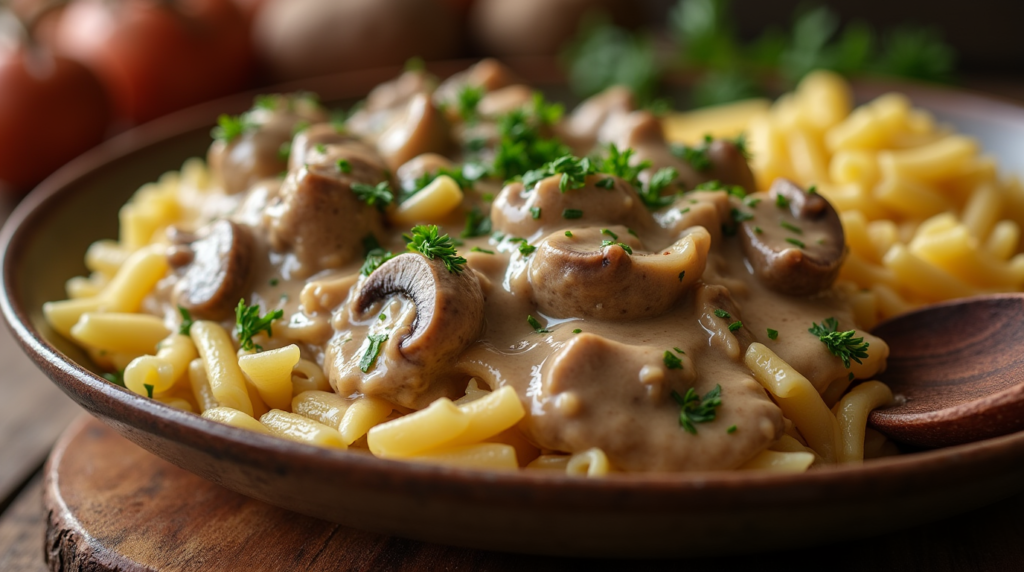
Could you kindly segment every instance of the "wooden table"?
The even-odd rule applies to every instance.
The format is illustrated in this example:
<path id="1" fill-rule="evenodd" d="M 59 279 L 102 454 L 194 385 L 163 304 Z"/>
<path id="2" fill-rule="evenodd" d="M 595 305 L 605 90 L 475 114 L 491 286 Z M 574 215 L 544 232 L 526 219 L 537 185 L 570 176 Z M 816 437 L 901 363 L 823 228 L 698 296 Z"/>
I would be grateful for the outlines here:
<path id="1" fill-rule="evenodd" d="M 691 566 L 703 569 L 755 568 L 761 570 L 856 570 L 991 571 L 1024 569 L 1024 494 L 980 510 L 899 533 L 853 543 L 838 541 L 834 546 L 752 557 L 728 557 L 702 562 L 646 563 L 645 568 L 676 570 Z M 48 569 L 43 559 L 46 520 L 41 501 L 41 469 L 55 440 L 81 411 L 31 364 L 14 342 L 5 325 L 0 325 L 0 572 L 43 571 Z M 512 569 L 558 570 L 606 568 L 638 568 L 637 563 L 612 562 L 602 563 L 482 553 L 374 536 L 324 523 L 324 527 L 334 527 L 330 542 L 349 542 L 349 557 L 335 563 L 339 570 L 354 567 L 376 570 L 405 569 L 410 568 L 459 570 Z M 1011 98 L 1024 99 L 1024 83 L 998 79 L 972 81 L 973 86 Z M 4 220 L 12 207 L 10 199 L 0 198 L 0 221 Z M 264 570 L 290 569 L 283 563 L 265 562 Z M 365 539 L 352 544 L 352 538 Z"/>

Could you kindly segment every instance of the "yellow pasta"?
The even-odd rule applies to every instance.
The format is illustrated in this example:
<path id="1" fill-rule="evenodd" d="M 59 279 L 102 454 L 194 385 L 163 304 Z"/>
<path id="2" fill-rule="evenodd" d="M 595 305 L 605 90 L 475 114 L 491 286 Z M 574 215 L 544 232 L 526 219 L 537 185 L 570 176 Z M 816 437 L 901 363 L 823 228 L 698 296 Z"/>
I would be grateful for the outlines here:
<path id="1" fill-rule="evenodd" d="M 403 458 L 423 453 L 449 442 L 467 429 L 471 418 L 447 398 L 440 398 L 424 409 L 374 427 L 367 434 L 369 448 L 373 454 L 382 457 Z"/>
<path id="2" fill-rule="evenodd" d="M 190 362 L 188 370 L 188 376 L 193 395 L 199 407 L 200 413 L 205 411 L 219 406 L 210 387 L 207 377 L 205 367 L 202 359 L 197 358 Z"/>
<path id="3" fill-rule="evenodd" d="M 515 448 L 506 444 L 490 443 L 479 443 L 475 444 L 453 447 L 408 457 L 412 461 L 455 467 L 492 470 L 518 470 Z"/>
<path id="4" fill-rule="evenodd" d="M 247 430 L 265 434 L 272 434 L 268 428 L 252 417 L 240 411 L 227 407 L 215 407 L 203 411 L 201 417 L 214 421 Z"/>
<path id="5" fill-rule="evenodd" d="M 605 476 L 611 471 L 611 467 L 606 455 L 601 449 L 596 448 L 592 448 L 585 451 L 573 454 L 566 464 L 566 474 L 575 476 L 598 477 Z"/>
<path id="6" fill-rule="evenodd" d="M 221 405 L 238 410 L 251 417 L 254 410 L 242 371 L 238 365 L 238 361 L 232 342 L 226 331 L 217 323 L 206 321 L 197 321 L 191 326 L 190 334 L 203 363 L 209 385 L 216 401 Z"/>
<path id="7" fill-rule="evenodd" d="M 312 361 L 300 358 L 298 362 L 293 368 L 291 379 L 292 381 L 293 395 L 297 395 L 307 391 L 331 391 L 331 387 L 326 377 L 320 367 Z"/>
<path id="8" fill-rule="evenodd" d="M 763 470 L 777 472 L 789 472 L 794 473 L 806 471 L 814 462 L 815 458 L 814 454 L 809 452 L 785 452 L 766 450 L 761 452 L 752 459 L 740 467 L 740 470 Z"/>
<path id="9" fill-rule="evenodd" d="M 291 411 L 330 427 L 340 428 L 344 414 L 353 402 L 332 392 L 312 390 L 300 393 L 291 400 Z M 346 440 L 346 445 L 352 442 Z"/>
<path id="10" fill-rule="evenodd" d="M 570 455 L 550 454 L 546 455 L 540 455 L 526 466 L 527 469 L 566 472 L 568 463 L 571 457 Z"/>
<path id="11" fill-rule="evenodd" d="M 179 397 L 163 396 L 159 396 L 155 399 L 165 404 L 180 410 L 188 412 L 194 412 L 194 409 L 191 403 L 184 399 Z"/>
<path id="12" fill-rule="evenodd" d="M 80 343 L 87 346 L 111 352 L 133 353 L 138 354 L 155 353 L 157 346 L 169 333 L 162 320 L 154 316 L 139 314 L 117 313 L 85 313 L 70 331 L 71 337 Z"/>
<path id="13" fill-rule="evenodd" d="M 255 386 L 264 402 L 273 409 L 288 409 L 292 399 L 293 390 L 292 381 L 292 370 L 299 361 L 300 357 L 300 351 L 297 345 L 293 344 L 282 348 L 241 356 L 238 360 L 239 367 L 245 373 Z"/>
<path id="14" fill-rule="evenodd" d="M 807 379 L 762 344 L 756 343 L 750 345 L 744 357 L 744 362 L 753 373 L 758 382 L 768 390 L 786 417 L 791 419 L 812 449 L 827 462 L 833 463 L 837 461 L 840 444 L 838 423 L 835 418 L 818 393 Z"/>
<path id="15" fill-rule="evenodd" d="M 347 444 L 351 444 L 364 436 L 373 428 L 386 420 L 393 410 L 393 406 L 383 399 L 372 397 L 363 397 L 356 400 L 345 410 L 339 425 L 339 431 Z"/>
<path id="16" fill-rule="evenodd" d="M 317 446 L 344 449 L 348 447 L 337 430 L 297 414 L 274 409 L 261 416 L 260 423 L 264 426 L 274 435 L 295 441 Z"/>
<path id="17" fill-rule="evenodd" d="M 978 146 L 975 140 L 965 136 L 952 135 L 932 143 L 909 149 L 894 151 L 884 151 L 879 154 L 879 163 L 883 171 L 899 176 L 925 181 L 932 181 L 948 177 L 956 174 L 965 168 L 978 151 Z"/>
<path id="18" fill-rule="evenodd" d="M 467 427 L 462 433 L 446 444 L 446 446 L 454 446 L 465 445 L 479 442 L 498 434 L 519 422 L 525 415 L 525 411 L 515 391 L 510 386 L 505 386 L 469 403 L 458 406 L 469 418 L 469 423 Z"/>
<path id="19" fill-rule="evenodd" d="M 101 298 L 84 298 L 49 302 L 43 304 L 43 315 L 52 328 L 65 337 L 71 338 L 71 330 L 85 313 L 98 311 L 103 302 Z"/>
<path id="20" fill-rule="evenodd" d="M 102 240 L 92 243 L 86 251 L 85 260 L 86 267 L 90 270 L 95 272 L 99 272 L 108 276 L 114 276 L 127 260 L 131 253 L 122 248 L 116 241 L 108 240 Z"/>
<path id="21" fill-rule="evenodd" d="M 868 381 L 859 385 L 849 392 L 836 406 L 836 414 L 842 438 L 842 445 L 839 455 L 840 462 L 846 463 L 863 461 L 864 455 L 865 431 L 868 415 L 872 410 L 892 402 L 893 396 L 891 390 L 883 383 L 876 381 Z"/>
<path id="22" fill-rule="evenodd" d="M 102 310 L 112 312 L 138 312 L 143 299 L 155 286 L 158 281 L 164 277 L 169 267 L 164 247 L 155 245 L 140 250 L 134 253 L 125 261 L 102 294 L 103 301 Z"/>

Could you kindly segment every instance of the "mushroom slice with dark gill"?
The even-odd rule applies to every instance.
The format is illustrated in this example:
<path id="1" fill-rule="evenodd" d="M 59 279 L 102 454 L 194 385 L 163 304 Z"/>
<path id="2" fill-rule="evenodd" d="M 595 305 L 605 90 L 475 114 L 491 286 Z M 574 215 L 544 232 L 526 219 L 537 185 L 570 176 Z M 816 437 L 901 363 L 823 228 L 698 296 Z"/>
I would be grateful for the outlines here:
<path id="1" fill-rule="evenodd" d="M 742 207 L 751 216 L 740 224 L 740 238 L 743 251 L 759 280 L 768 287 L 785 294 L 796 295 L 813 294 L 830 287 L 835 280 L 846 254 L 845 239 L 842 225 L 837 213 L 827 200 L 819 194 L 806 192 L 788 180 L 776 179 L 769 192 L 749 195 L 747 204 L 757 201 L 754 207 Z"/>
<path id="2" fill-rule="evenodd" d="M 394 328 L 385 331 L 388 338 L 380 347 L 380 354 L 372 368 L 363 373 L 359 363 L 362 356 L 359 343 L 334 344 L 327 354 L 335 373 L 331 378 L 343 396 L 357 391 L 366 395 L 377 396 L 400 405 L 417 409 L 424 407 L 438 397 L 458 395 L 460 378 L 452 373 L 452 366 L 465 348 L 479 337 L 484 325 L 484 299 L 478 278 L 471 269 L 450 273 L 439 259 L 431 260 L 418 253 L 404 253 L 386 262 L 364 280 L 349 302 L 347 319 L 353 324 L 368 322 L 374 324 L 388 304 L 397 299 L 412 304 L 412 316 L 387 316 Z"/>
<path id="3" fill-rule="evenodd" d="M 199 232 L 199 238 L 186 247 L 182 245 L 176 248 L 179 254 L 186 248 L 191 251 L 192 257 L 182 256 L 179 260 L 187 263 L 178 270 L 183 273 L 174 287 L 172 297 L 176 304 L 188 310 L 196 319 L 220 320 L 230 316 L 235 305 L 243 296 L 250 281 L 251 270 L 253 266 L 254 239 L 248 227 L 226 220 L 218 220 Z"/>
<path id="4" fill-rule="evenodd" d="M 668 310 L 703 273 L 712 238 L 704 228 L 696 227 L 672 245 L 661 251 L 645 254 L 641 242 L 621 226 L 613 226 L 605 229 L 591 228 L 570 230 L 571 237 L 562 232 L 553 233 L 538 243 L 536 252 L 529 259 L 529 275 L 535 301 L 544 314 L 556 317 L 587 317 L 603 319 L 626 320 L 659 315 Z"/>

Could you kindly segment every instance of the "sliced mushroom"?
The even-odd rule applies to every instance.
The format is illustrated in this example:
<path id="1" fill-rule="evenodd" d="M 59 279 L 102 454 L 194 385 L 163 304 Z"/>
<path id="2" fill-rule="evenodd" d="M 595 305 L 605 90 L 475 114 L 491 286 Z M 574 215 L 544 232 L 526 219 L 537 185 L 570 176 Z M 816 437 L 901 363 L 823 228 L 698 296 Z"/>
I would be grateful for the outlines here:
<path id="1" fill-rule="evenodd" d="M 279 252 L 293 252 L 298 263 L 294 274 L 305 277 L 327 268 L 338 268 L 362 255 L 361 240 L 368 235 L 382 236 L 383 219 L 378 209 L 360 200 L 352 190 L 352 185 L 357 180 L 338 171 L 336 166 L 310 165 L 290 173 L 282 184 L 280 195 L 266 208 L 265 217 L 269 228 L 268 237 L 272 248 Z"/>
<path id="2" fill-rule="evenodd" d="M 608 229 L 588 228 L 571 230 L 571 237 L 562 232 L 553 233 L 540 242 L 528 262 L 534 299 L 543 313 L 557 317 L 585 317 L 626 320 L 660 315 L 670 308 L 703 273 L 710 244 L 710 235 L 702 228 L 696 227 L 688 234 L 664 250 L 648 254 L 642 253 L 643 245 L 622 226 L 614 226 Z M 627 245 L 633 252 L 629 253 L 621 244 Z"/>
<path id="3" fill-rule="evenodd" d="M 428 95 L 422 93 L 413 96 L 406 105 L 403 111 L 386 130 L 382 132 L 377 142 L 377 148 L 390 168 L 394 170 L 407 161 L 420 154 L 431 152 L 444 154 L 451 146 L 450 130 L 445 120 L 432 104 Z"/>
<path id="4" fill-rule="evenodd" d="M 384 305 L 394 298 L 402 298 L 412 303 L 415 313 L 410 324 L 403 323 L 389 332 L 375 366 L 365 373 L 360 370 L 357 344 L 340 345 L 340 354 L 334 357 L 338 373 L 337 384 L 339 392 L 346 395 L 354 391 L 381 397 L 399 405 L 419 409 L 438 397 L 450 394 L 458 380 L 452 373 L 452 367 L 465 348 L 479 337 L 484 325 L 484 299 L 476 273 L 468 269 L 460 273 L 449 272 L 440 260 L 431 260 L 420 254 L 406 253 L 395 257 L 381 266 L 362 282 L 349 304 L 350 322 L 374 321 Z"/>
<path id="5" fill-rule="evenodd" d="M 698 171 L 700 176 L 693 179 L 684 181 L 690 188 L 707 181 L 716 180 L 725 185 L 737 185 L 741 187 L 748 193 L 753 193 L 757 191 L 756 181 L 743 151 L 732 141 L 724 139 L 716 139 L 709 145 L 708 154 L 711 165 L 707 171 Z"/>
<path id="6" fill-rule="evenodd" d="M 721 243 L 723 225 L 732 224 L 731 215 L 732 206 L 728 194 L 724 191 L 709 191 L 703 192 L 687 193 L 679 197 L 670 207 L 655 214 L 655 218 L 660 226 L 669 231 L 671 236 L 680 236 L 692 227 L 697 226 L 703 227 L 709 232 L 713 245 Z"/>
<path id="7" fill-rule="evenodd" d="M 634 95 L 631 90 L 623 86 L 613 86 L 585 100 L 575 108 L 562 125 L 559 134 L 563 140 L 567 141 L 580 156 L 585 155 L 594 147 L 598 140 L 598 136 L 605 124 L 614 118 L 628 114 L 636 108 Z"/>
<path id="8" fill-rule="evenodd" d="M 752 335 L 743 323 L 739 307 L 728 288 L 715 284 L 701 284 L 696 289 L 694 299 L 698 314 L 698 321 L 709 337 L 709 346 L 720 348 L 730 359 L 739 361 L 749 345 L 755 341 Z"/>
<path id="9" fill-rule="evenodd" d="M 763 284 L 781 293 L 795 295 L 813 294 L 830 287 L 835 280 L 846 254 L 844 231 L 837 213 L 824 197 L 804 191 L 788 180 L 776 179 L 769 192 L 750 195 L 750 201 L 760 200 L 751 210 L 752 218 L 741 223 L 741 242 L 744 253 L 752 265 L 755 274 Z"/>
<path id="10" fill-rule="evenodd" d="M 323 151 L 319 151 L 327 146 L 354 141 L 353 137 L 344 133 L 335 125 L 331 123 L 320 123 L 311 126 L 295 135 L 291 144 L 288 165 L 289 170 L 294 170 L 311 161 L 310 155 L 317 152 L 323 155 Z"/>
<path id="11" fill-rule="evenodd" d="M 226 220 L 218 220 L 199 232 L 201 238 L 191 243 L 192 257 L 183 268 L 183 273 L 173 289 L 172 298 L 176 304 L 186 309 L 197 319 L 220 320 L 230 316 L 235 305 L 244 295 L 249 284 L 253 265 L 254 239 L 250 230 L 245 226 Z"/>
<path id="12" fill-rule="evenodd" d="M 434 79 L 424 71 L 408 71 L 393 80 L 380 84 L 371 91 L 362 107 L 355 112 L 346 122 L 346 129 L 371 141 L 376 140 L 394 121 L 413 97 L 420 94 L 429 94 L 433 91 Z"/>
<path id="13" fill-rule="evenodd" d="M 212 173 L 221 183 L 226 193 L 231 194 L 242 192 L 261 179 L 275 177 L 287 169 L 288 146 L 298 126 L 327 121 L 327 114 L 316 102 L 307 96 L 297 94 L 276 96 L 273 107 L 257 107 L 245 114 L 245 121 L 250 127 L 229 142 L 218 140 L 211 145 L 208 154 L 208 160 Z"/>
<path id="14" fill-rule="evenodd" d="M 621 224 L 640 232 L 654 226 L 654 220 L 632 186 L 616 177 L 604 174 L 586 176 L 584 187 L 563 192 L 560 188 L 561 175 L 548 177 L 538 182 L 534 188 L 526 190 L 521 182 L 514 182 L 505 186 L 494 201 L 491 211 L 493 228 L 511 236 L 528 237 L 543 229 L 546 233 L 587 223 L 608 225 Z M 608 179 L 612 181 L 610 188 L 597 185 Z"/>

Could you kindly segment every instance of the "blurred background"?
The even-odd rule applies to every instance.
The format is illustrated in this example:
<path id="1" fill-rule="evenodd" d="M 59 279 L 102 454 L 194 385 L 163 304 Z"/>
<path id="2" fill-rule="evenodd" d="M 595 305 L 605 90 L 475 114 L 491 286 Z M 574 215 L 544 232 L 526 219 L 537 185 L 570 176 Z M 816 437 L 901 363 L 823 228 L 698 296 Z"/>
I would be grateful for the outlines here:
<path id="1" fill-rule="evenodd" d="M 566 76 L 571 91 L 582 98 L 618 82 L 634 88 L 643 104 L 655 110 L 707 106 L 788 90 L 811 69 L 828 68 L 851 77 L 888 77 L 965 86 L 1024 99 L 1024 83 L 1018 80 L 1024 64 L 1024 45 L 1015 41 L 1024 3 L 992 0 L 911 2 L 848 0 L 817 3 L 794 0 L 9 0 L 0 0 L 0 190 L 11 198 L 23 194 L 63 164 L 112 135 L 185 107 L 234 93 L 337 72 L 489 56 L 534 61 Z M 685 98 L 669 86 L 687 85 Z"/>

